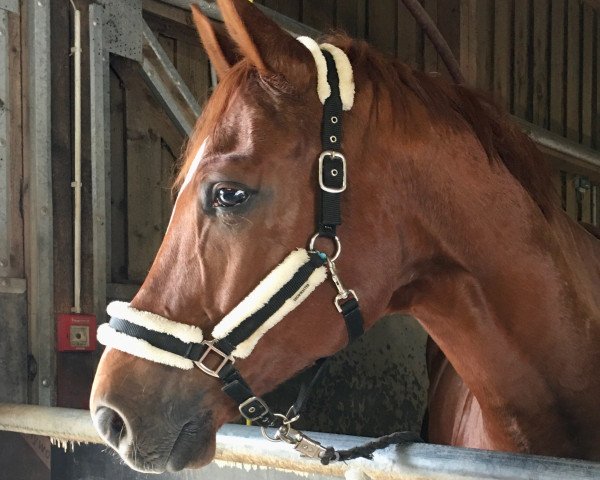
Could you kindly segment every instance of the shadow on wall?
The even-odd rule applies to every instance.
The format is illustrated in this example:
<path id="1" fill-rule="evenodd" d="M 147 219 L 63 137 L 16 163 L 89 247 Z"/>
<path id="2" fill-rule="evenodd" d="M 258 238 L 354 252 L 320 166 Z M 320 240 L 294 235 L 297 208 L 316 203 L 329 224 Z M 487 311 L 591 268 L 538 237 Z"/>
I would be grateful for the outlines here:
<path id="1" fill-rule="evenodd" d="M 428 383 L 425 359 L 425 350 L 427 335 L 415 319 L 411 317 L 392 315 L 381 320 L 364 336 L 333 357 L 310 397 L 301 420 L 297 424 L 297 428 L 325 432 L 376 437 L 396 431 L 410 430 L 419 433 L 426 404 Z M 301 383 L 311 378 L 315 370 L 310 369 L 284 384 L 265 398 L 275 411 L 285 411 L 294 401 Z"/>

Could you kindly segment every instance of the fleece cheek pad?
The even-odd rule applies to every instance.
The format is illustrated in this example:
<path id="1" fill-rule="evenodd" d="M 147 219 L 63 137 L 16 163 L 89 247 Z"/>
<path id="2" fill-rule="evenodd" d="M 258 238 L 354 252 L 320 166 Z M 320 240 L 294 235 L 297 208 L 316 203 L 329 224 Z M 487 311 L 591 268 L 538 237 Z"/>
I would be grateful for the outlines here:
<path id="1" fill-rule="evenodd" d="M 304 249 L 299 249 L 292 252 L 274 269 L 233 309 L 214 327 L 212 335 L 215 340 L 224 338 L 249 318 L 265 307 L 276 294 L 291 281 L 298 271 L 310 262 L 309 253 Z M 277 324 L 301 303 L 325 280 L 327 273 L 325 264 L 313 269 L 307 279 L 268 316 L 261 321 L 259 326 L 246 338 L 237 345 L 232 355 L 239 358 L 247 358 L 263 335 Z M 138 310 L 123 302 L 113 302 L 106 308 L 109 315 L 114 318 L 122 319 L 145 328 L 150 331 L 173 337 L 185 343 L 203 343 L 203 334 L 200 328 L 176 322 L 150 312 Z M 113 328 L 109 323 L 101 325 L 98 330 L 98 340 L 104 345 L 148 360 L 183 369 L 191 369 L 194 365 L 193 361 L 155 346 L 143 339 L 128 335 Z"/>

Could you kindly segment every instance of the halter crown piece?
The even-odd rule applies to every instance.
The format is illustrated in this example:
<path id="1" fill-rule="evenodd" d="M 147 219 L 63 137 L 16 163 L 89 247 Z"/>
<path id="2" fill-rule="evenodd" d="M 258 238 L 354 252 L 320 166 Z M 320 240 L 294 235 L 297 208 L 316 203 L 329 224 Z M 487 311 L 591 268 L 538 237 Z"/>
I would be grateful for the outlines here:
<path id="1" fill-rule="evenodd" d="M 275 436 L 267 438 L 289 442 L 303 455 L 324 459 L 331 451 L 292 427 L 291 423 L 298 418 L 308 393 L 319 377 L 325 359 L 319 361 L 320 367 L 308 386 L 304 385 L 298 398 L 286 415 L 274 414 L 262 399 L 254 394 L 234 365 L 236 358 L 247 358 L 263 335 L 300 304 L 330 275 L 339 294 L 334 299 L 335 308 L 343 315 L 350 342 L 363 333 L 363 321 L 355 291 L 345 289 L 337 274 L 334 263 L 341 251 L 341 243 L 336 233 L 337 226 L 341 225 L 340 196 L 347 186 L 346 159 L 340 151 L 342 136 L 342 114 L 353 107 L 355 89 L 350 61 L 342 50 L 330 44 L 319 45 L 307 36 L 297 38 L 313 55 L 317 68 L 317 93 L 323 105 L 322 130 L 322 152 L 318 158 L 319 201 L 317 232 L 310 238 L 308 250 L 301 248 L 293 251 L 274 269 L 233 309 L 213 328 L 210 340 L 205 339 L 201 328 L 176 322 L 150 312 L 137 310 L 124 302 L 113 302 L 106 307 L 111 320 L 98 328 L 98 340 L 106 346 L 155 362 L 187 370 L 196 366 L 206 374 L 220 378 L 224 384 L 222 390 L 236 402 L 243 417 L 261 426 L 266 437 L 265 427 L 279 427 Z M 317 237 L 328 237 L 335 245 L 335 253 L 330 257 L 314 248 Z M 334 459 L 329 455 L 327 461 Z"/>

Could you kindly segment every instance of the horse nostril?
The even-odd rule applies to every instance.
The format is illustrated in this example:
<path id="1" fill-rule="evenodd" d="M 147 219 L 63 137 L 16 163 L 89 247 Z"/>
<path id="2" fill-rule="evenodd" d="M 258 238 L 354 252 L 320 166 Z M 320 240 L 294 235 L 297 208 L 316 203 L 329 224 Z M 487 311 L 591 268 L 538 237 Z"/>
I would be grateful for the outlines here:
<path id="1" fill-rule="evenodd" d="M 103 438 L 114 448 L 118 448 L 121 439 L 127 435 L 127 428 L 126 423 L 122 417 L 114 410 L 108 407 L 101 407 L 96 410 L 95 418 L 96 416 L 96 425 Z"/>

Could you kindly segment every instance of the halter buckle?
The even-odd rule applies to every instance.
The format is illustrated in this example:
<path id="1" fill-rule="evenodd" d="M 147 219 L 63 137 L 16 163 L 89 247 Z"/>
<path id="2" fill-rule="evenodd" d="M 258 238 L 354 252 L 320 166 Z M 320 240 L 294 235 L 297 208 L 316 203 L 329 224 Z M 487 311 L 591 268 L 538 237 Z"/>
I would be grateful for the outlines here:
<path id="1" fill-rule="evenodd" d="M 346 159 L 342 153 L 332 150 L 326 150 L 321 153 L 319 157 L 319 172 L 318 172 L 320 188 L 324 191 L 331 193 L 340 193 L 345 191 L 347 185 L 346 178 Z M 337 163 L 337 169 L 335 165 L 328 172 L 330 176 L 336 177 L 337 175 L 341 175 L 341 186 L 338 187 L 327 185 L 324 175 L 325 171 L 324 164 L 326 158 L 329 158 Z"/>
<path id="2" fill-rule="evenodd" d="M 256 422 L 270 413 L 270 409 L 263 399 L 259 397 L 253 396 L 248 399 L 239 405 L 238 409 L 239 409 L 241 415 L 246 419 L 252 422 Z"/>
<path id="3" fill-rule="evenodd" d="M 207 347 L 200 359 L 194 362 L 198 368 L 205 373 L 209 375 L 214 377 L 219 378 L 219 374 L 222 369 L 230 362 L 232 364 L 236 362 L 232 355 L 228 355 L 216 347 L 214 345 L 214 341 L 205 340 L 201 343 Z M 212 369 L 203 363 L 206 358 L 211 352 L 216 354 L 222 358 L 219 364 L 215 369 Z"/>

